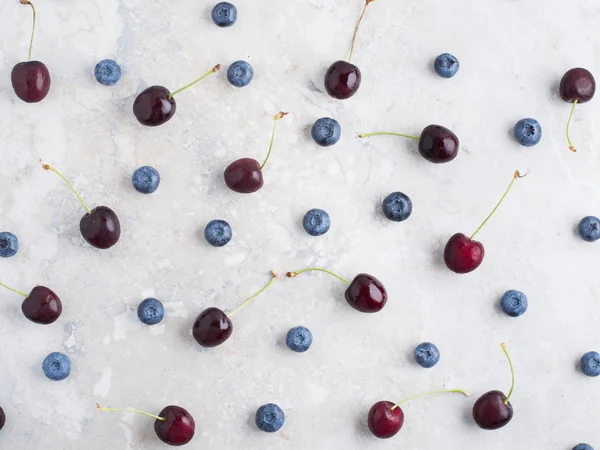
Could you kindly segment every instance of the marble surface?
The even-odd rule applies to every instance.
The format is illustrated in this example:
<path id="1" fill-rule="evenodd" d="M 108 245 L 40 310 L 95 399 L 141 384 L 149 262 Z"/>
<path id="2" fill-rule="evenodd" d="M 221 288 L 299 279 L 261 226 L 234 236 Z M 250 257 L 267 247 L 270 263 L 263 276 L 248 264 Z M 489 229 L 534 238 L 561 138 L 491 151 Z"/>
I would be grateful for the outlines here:
<path id="1" fill-rule="evenodd" d="M 152 419 L 136 415 L 97 413 L 93 403 L 157 412 L 170 403 L 189 409 L 198 425 L 191 449 L 526 449 L 568 450 L 581 441 L 600 447 L 600 430 L 597 426 L 599 381 L 580 374 L 576 361 L 587 351 L 599 349 L 599 245 L 579 240 L 574 230 L 581 216 L 600 214 L 598 98 L 577 109 L 571 133 L 579 152 L 569 153 L 563 131 L 570 108 L 557 97 L 557 84 L 565 71 L 579 65 L 599 74 L 600 11 L 595 0 L 402 1 L 378 0 L 369 7 L 353 59 L 363 70 L 363 84 L 356 97 L 338 102 L 323 93 L 323 74 L 330 63 L 346 56 L 362 0 L 236 0 L 240 17 L 234 28 L 218 29 L 209 18 L 214 2 L 182 0 L 37 1 L 38 25 L 33 53 L 53 74 L 49 96 L 36 106 L 20 102 L 11 90 L 9 70 L 26 56 L 32 13 L 15 0 L 0 3 L 0 103 L 2 159 L 0 166 L 0 229 L 16 232 L 22 248 L 16 257 L 0 261 L 0 280 L 24 291 L 39 283 L 51 287 L 63 299 L 64 311 L 58 322 L 44 328 L 22 317 L 18 295 L 0 291 L 0 403 L 9 418 L 0 435 L 1 449 L 165 449 L 154 434 Z M 270 268 L 280 274 L 316 264 L 350 277 L 364 270 L 377 276 L 387 286 L 390 301 L 380 314 L 363 315 L 347 307 L 341 282 L 322 274 L 282 280 L 234 317 L 235 333 L 224 346 L 201 351 L 191 336 L 192 321 L 203 308 L 214 305 L 229 311 L 268 281 Z M 257 72 L 251 87 L 236 90 L 227 83 L 224 70 L 177 97 L 178 111 L 170 123 L 155 129 L 139 126 L 131 111 L 133 99 L 146 85 L 161 84 L 176 90 L 219 62 L 226 66 L 238 59 L 248 60 Z M 443 245 L 454 232 L 472 233 L 498 199 L 516 169 L 529 170 L 479 237 L 488 252 L 480 269 L 461 277 L 446 270 L 442 260 Z M 84 210 L 58 178 L 40 168 L 40 159 L 64 171 L 91 206 L 106 204 L 118 213 L 123 228 L 120 242 L 108 251 L 93 250 L 82 241 L 77 224 Z M 433 122 L 452 128 L 462 141 L 460 155 L 451 164 L 433 165 L 419 157 L 414 142 L 392 137 L 358 140 L 357 133 L 387 129 L 415 134 Z M 405 407 L 406 425 L 395 438 L 381 442 L 370 435 L 364 422 L 370 406 L 378 400 L 395 400 L 442 387 L 468 389 L 473 397 L 450 395 L 416 400 Z M 237 157 L 264 158 L 274 115 L 279 109 L 291 112 L 280 124 L 274 154 L 265 171 L 265 187 L 248 197 L 228 191 L 222 179 L 223 169 Z M 509 390 L 510 374 L 499 343 L 507 342 L 516 369 L 513 422 L 495 433 L 475 427 L 469 412 L 476 397 L 491 389 Z M 415 203 L 412 218 L 401 224 L 386 222 L 379 210 L 380 200 L 395 189 L 407 193 Z M 320 149 L 310 140 L 309 126 L 321 116 L 335 117 L 343 126 L 343 138 L 334 148 Z M 276 435 L 259 432 L 252 423 L 256 408 L 266 402 L 276 402 L 286 411 L 286 424 Z M 513 124 L 524 116 L 538 118 L 545 132 L 541 143 L 530 150 L 520 146 L 509 136 Z M 44 378 L 40 362 L 51 351 L 65 351 L 74 362 L 69 379 L 56 383 Z M 142 164 L 158 168 L 163 180 L 156 194 L 143 197 L 130 186 L 131 173 Z M 209 247 L 201 237 L 205 223 L 218 217 L 232 223 L 233 241 L 221 250 Z M 137 303 L 152 295 L 166 303 L 167 319 L 155 327 L 142 326 L 135 315 Z M 522 289 L 529 297 L 529 311 L 519 319 L 508 318 L 498 310 L 499 297 L 508 289 Z M 314 206 L 327 210 L 333 222 L 329 234 L 312 238 L 301 229 L 302 214 Z M 113 57 L 123 65 L 123 79 L 112 89 L 96 84 L 92 72 L 97 60 Z M 294 354 L 283 345 L 286 331 L 301 324 L 313 331 L 314 345 L 306 354 Z M 425 339 L 437 344 L 443 357 L 437 367 L 425 371 L 411 360 L 412 349 Z M 448 51 L 460 58 L 461 68 L 454 80 L 441 79 L 431 71 L 435 55 Z"/>

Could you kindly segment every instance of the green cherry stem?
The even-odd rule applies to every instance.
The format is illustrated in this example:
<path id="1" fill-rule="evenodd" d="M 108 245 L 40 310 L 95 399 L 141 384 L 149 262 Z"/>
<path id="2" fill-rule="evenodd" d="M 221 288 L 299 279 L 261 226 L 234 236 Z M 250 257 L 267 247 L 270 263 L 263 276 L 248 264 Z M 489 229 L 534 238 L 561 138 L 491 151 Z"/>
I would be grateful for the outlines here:
<path id="1" fill-rule="evenodd" d="M 510 390 L 504 402 L 507 406 L 514 389 L 515 379 L 515 377 L 513 365 L 505 344 L 503 342 L 501 345 L 502 349 L 508 360 L 511 372 L 512 381 Z"/>
<path id="2" fill-rule="evenodd" d="M 568 120 L 566 128 L 566 135 L 569 146 L 569 150 L 573 152 L 577 151 L 575 147 L 573 145 L 570 139 L 569 134 L 569 129 L 570 125 L 574 112 L 574 111 L 579 99 L 575 99 L 572 106 Z"/>
<path id="3" fill-rule="evenodd" d="M 421 397 L 438 394 L 445 393 L 461 393 L 467 396 L 471 395 L 467 392 L 463 390 L 459 389 L 452 389 L 450 390 L 444 390 L 434 391 L 417 395 L 412 397 L 407 398 L 397 403 L 393 406 L 391 408 L 392 411 L 401 405 L 407 402 Z"/>
<path id="4" fill-rule="evenodd" d="M 351 48 L 348 60 L 349 64 L 351 62 L 355 46 L 360 25 L 363 19 L 366 12 L 366 10 L 369 4 L 375 1 L 376 0 L 366 0 L 361 14 L 356 26 L 351 46 Z"/>
<path id="5" fill-rule="evenodd" d="M 390 135 L 403 137 L 416 140 L 420 140 L 420 137 L 405 134 L 393 132 L 373 132 L 375 133 L 361 134 L 357 137 L 362 138 L 364 138 L 381 135 Z"/>
<path id="6" fill-rule="evenodd" d="M 280 112 L 274 116 L 274 122 L 270 144 L 268 152 L 266 157 L 260 168 L 261 172 L 265 166 L 271 154 L 274 143 L 274 142 L 277 126 L 278 121 L 290 113 L 286 112 Z"/>
<path id="7" fill-rule="evenodd" d="M 511 189 L 513 185 L 517 179 L 525 177 L 527 174 L 523 175 L 522 176 L 518 170 L 515 171 L 512 179 L 508 187 L 504 193 L 501 198 L 492 211 L 481 224 L 471 236 L 470 239 L 472 240 L 486 224 L 494 214 L 502 203 Z"/>
<path id="8" fill-rule="evenodd" d="M 271 279 L 266 285 L 253 295 L 237 307 L 231 312 L 226 315 L 230 317 L 235 313 L 240 310 L 261 294 L 269 288 L 275 280 L 276 280 L 277 276 L 275 272 L 271 270 L 271 274 L 272 278 Z"/>
<path id="9" fill-rule="evenodd" d="M 350 286 L 350 282 L 344 278 L 326 269 L 320 268 L 306 268 L 299 271 L 292 272 L 288 272 L 287 271 L 286 276 L 290 278 L 294 278 L 300 274 L 305 272 L 312 271 L 318 271 L 326 273 L 336 278 L 344 283 Z"/>
<path id="10" fill-rule="evenodd" d="M 107 408 L 101 407 L 97 402 L 96 404 L 96 408 L 101 412 L 115 412 L 134 413 L 143 415 L 154 418 L 154 419 L 162 421 L 164 421 L 167 419 L 162 417 L 141 411 L 132 409 L 109 408 Z"/>
<path id="11" fill-rule="evenodd" d="M 89 216 L 92 212 L 90 209 L 75 189 L 69 181 L 57 170 L 51 166 L 47 164 L 43 164 L 42 167 L 45 170 L 51 171 L 58 175 L 68 186 L 79 200 L 86 210 Z"/>
<path id="12" fill-rule="evenodd" d="M 0 281 L 0 286 L 1 286 L 11 291 L 27 298 L 28 296 L 28 295 L 22 292 L 10 287 L 5 284 L 1 282 Z"/>
<path id="13" fill-rule="evenodd" d="M 192 86 L 206 78 L 214 73 L 218 72 L 221 68 L 221 64 L 217 64 L 217 65 L 200 77 L 192 82 L 177 90 L 169 94 L 168 99 L 170 99 L 175 96 L 175 95 Z"/>
<path id="14" fill-rule="evenodd" d="M 34 37 L 36 21 L 36 11 L 34 5 L 28 0 L 20 0 L 20 3 L 24 5 L 30 5 L 32 9 L 33 15 L 33 22 L 31 36 L 28 55 L 28 61 L 31 61 L 31 56 Z"/>

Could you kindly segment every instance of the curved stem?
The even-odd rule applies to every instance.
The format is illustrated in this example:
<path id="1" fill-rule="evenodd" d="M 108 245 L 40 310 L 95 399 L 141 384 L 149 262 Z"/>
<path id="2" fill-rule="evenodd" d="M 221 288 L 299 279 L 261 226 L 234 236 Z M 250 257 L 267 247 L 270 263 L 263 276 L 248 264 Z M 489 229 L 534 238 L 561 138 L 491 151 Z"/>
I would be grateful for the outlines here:
<path id="1" fill-rule="evenodd" d="M 68 186 L 79 200 L 86 210 L 89 216 L 92 212 L 72 185 L 60 172 L 49 165 L 47 164 L 43 164 L 42 167 L 44 170 L 48 170 L 53 172 L 57 174 Z"/>
<path id="2" fill-rule="evenodd" d="M 260 168 L 261 172 L 265 166 L 271 154 L 274 142 L 276 131 L 278 121 L 288 114 L 288 112 L 280 112 L 274 116 L 274 123 L 270 144 L 269 149 L 266 157 Z"/>
<path id="3" fill-rule="evenodd" d="M 376 0 L 366 0 L 361 14 L 356 26 L 351 46 L 351 48 L 348 60 L 349 64 L 351 62 L 357 37 L 360 25 L 364 17 L 367 8 L 369 4 Z"/>
<path id="4" fill-rule="evenodd" d="M 362 138 L 363 138 L 375 136 L 380 135 L 390 135 L 403 137 L 416 140 L 420 140 L 420 137 L 405 134 L 393 132 L 373 132 L 375 133 L 361 134 L 357 137 Z"/>
<path id="5" fill-rule="evenodd" d="M 571 152 L 575 152 L 577 151 L 575 147 L 573 145 L 570 139 L 569 134 L 569 129 L 570 125 L 574 112 L 574 111 L 579 99 L 575 99 L 569 116 L 566 128 L 566 135 L 569 146 L 569 150 L 573 151 Z"/>
<path id="6" fill-rule="evenodd" d="M 494 214 L 506 197 L 513 185 L 515 181 L 519 178 L 526 176 L 527 175 L 521 175 L 517 169 L 514 174 L 512 179 L 508 187 L 504 193 L 501 198 L 492 211 L 486 218 L 482 223 L 471 236 L 470 239 L 472 240 L 490 219 Z"/>
<path id="7" fill-rule="evenodd" d="M 512 381 L 510 390 L 508 394 L 504 403 L 507 405 L 512 394 L 514 389 L 515 379 L 514 370 L 512 362 L 507 350 L 506 346 L 503 342 L 501 345 L 502 349 L 506 356 L 508 360 L 511 372 Z"/>
<path id="8" fill-rule="evenodd" d="M 221 64 L 217 64 L 217 65 L 200 77 L 192 82 L 177 90 L 168 95 L 168 99 L 170 99 L 177 94 L 190 87 L 211 75 L 219 71 L 221 67 Z"/>
<path id="9" fill-rule="evenodd" d="M 27 298 L 28 296 L 28 295 L 22 292 L 8 286 L 1 282 L 0 281 L 0 286 L 1 286 L 11 291 Z"/>
<path id="10" fill-rule="evenodd" d="M 31 56 L 34 37 L 36 21 L 36 12 L 35 8 L 33 4 L 27 0 L 20 0 L 20 3 L 26 5 L 30 5 L 32 9 L 33 15 L 33 22 L 31 36 L 29 47 L 28 57 L 28 61 L 31 61 Z"/>
<path id="11" fill-rule="evenodd" d="M 467 392 L 463 390 L 459 389 L 452 389 L 450 390 L 444 390 L 434 391 L 417 395 L 412 397 L 407 398 L 395 404 L 391 409 L 392 411 L 402 404 L 415 399 L 425 396 L 444 393 L 461 393 L 467 396 L 471 395 Z"/>
<path id="12" fill-rule="evenodd" d="M 241 309 L 257 297 L 262 293 L 268 289 L 275 280 L 277 277 L 276 273 L 273 271 L 271 271 L 271 275 L 272 277 L 270 281 L 261 289 L 256 293 L 246 300 L 231 312 L 226 315 L 230 317 L 235 313 Z"/>
<path id="13" fill-rule="evenodd" d="M 320 268 L 306 268 L 299 271 L 293 272 L 288 272 L 287 271 L 286 276 L 290 278 L 293 278 L 297 276 L 302 273 L 310 271 L 318 271 L 326 273 L 334 277 L 348 285 L 350 284 L 350 282 L 344 278 L 326 269 Z"/>
<path id="14" fill-rule="evenodd" d="M 165 421 L 166 419 L 162 417 L 141 411 L 132 409 L 130 410 L 115 408 L 106 408 L 102 407 L 97 403 L 96 402 L 96 407 L 99 411 L 104 412 L 115 412 L 134 413 L 143 415 L 154 418 L 161 421 Z"/>

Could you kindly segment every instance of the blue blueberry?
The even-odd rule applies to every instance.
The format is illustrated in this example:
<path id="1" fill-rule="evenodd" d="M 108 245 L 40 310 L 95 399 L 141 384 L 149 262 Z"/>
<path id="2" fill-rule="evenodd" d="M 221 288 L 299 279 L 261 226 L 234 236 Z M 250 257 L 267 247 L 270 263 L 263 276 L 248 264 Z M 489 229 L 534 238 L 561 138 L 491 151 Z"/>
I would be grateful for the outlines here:
<path id="1" fill-rule="evenodd" d="M 581 359 L 581 369 L 584 374 L 591 377 L 596 377 L 600 375 L 600 353 L 592 351 L 583 355 Z"/>
<path id="2" fill-rule="evenodd" d="M 140 303 L 137 310 L 137 315 L 140 321 L 145 324 L 149 325 L 153 325 L 161 322 L 164 317 L 164 313 L 165 313 L 163 304 L 158 300 L 154 298 L 147 298 Z"/>
<path id="3" fill-rule="evenodd" d="M 397 222 L 401 222 L 407 219 L 412 214 L 412 202 L 408 196 L 401 192 L 393 192 L 385 198 L 382 204 L 383 213 L 387 219 Z"/>
<path id="4" fill-rule="evenodd" d="M 230 27 L 236 22 L 237 18 L 237 8 L 232 4 L 228 2 L 219 2 L 213 9 L 211 15 L 214 23 L 220 27 Z"/>
<path id="5" fill-rule="evenodd" d="M 310 209 L 305 215 L 303 219 L 303 226 L 305 230 L 309 235 L 314 236 L 320 236 L 328 232 L 330 228 L 330 218 L 327 212 L 323 210 L 319 209 Z"/>
<path id="6" fill-rule="evenodd" d="M 312 137 L 317 144 L 324 147 L 332 146 L 340 140 L 341 136 L 341 125 L 334 119 L 325 117 L 317 120 L 313 125 L 311 129 L 311 133 Z"/>
<path id="7" fill-rule="evenodd" d="M 436 58 L 434 64 L 434 68 L 436 72 L 440 77 L 447 78 L 451 78 L 455 76 L 460 66 L 459 62 L 457 58 L 451 54 L 447 53 L 443 53 Z"/>
<path id="8" fill-rule="evenodd" d="M 106 59 L 101 61 L 95 66 L 94 73 L 96 80 L 101 84 L 107 86 L 111 86 L 116 84 L 120 80 L 121 74 L 121 68 L 119 64 L 115 61 L 111 59 Z"/>
<path id="9" fill-rule="evenodd" d="M 52 352 L 43 360 L 42 368 L 45 375 L 51 380 L 58 381 L 66 379 L 69 375 L 71 371 L 71 360 L 67 355 L 57 352 Z"/>
<path id="10" fill-rule="evenodd" d="M 224 246 L 229 243 L 232 237 L 232 230 L 230 225 L 226 221 L 222 220 L 212 220 L 206 225 L 204 232 L 204 236 L 207 242 L 211 245 L 215 247 L 220 247 Z"/>
<path id="11" fill-rule="evenodd" d="M 523 292 L 516 290 L 508 290 L 503 296 L 501 300 L 501 307 L 504 313 L 511 317 L 516 317 L 520 316 L 526 312 L 528 306 L 528 302 L 527 297 Z"/>
<path id="12" fill-rule="evenodd" d="M 310 347 L 312 343 L 312 333 L 305 327 L 301 326 L 297 326 L 289 330 L 286 336 L 286 344 L 292 351 L 299 352 L 303 352 L 307 351 Z"/>
<path id="13" fill-rule="evenodd" d="M 514 128 L 514 136 L 517 141 L 522 145 L 527 147 L 531 147 L 539 143 L 542 137 L 542 130 L 541 126 L 537 120 L 530 118 L 526 118 L 518 121 Z"/>
<path id="14" fill-rule="evenodd" d="M 0 257 L 6 258 L 14 256 L 18 251 L 19 247 L 19 243 L 17 237 L 13 233 L 9 232 L 0 232 Z"/>
<path id="15" fill-rule="evenodd" d="M 588 444 L 584 443 L 581 443 L 577 445 L 571 450 L 594 450 L 592 446 Z"/>
<path id="16" fill-rule="evenodd" d="M 586 216 L 579 222 L 578 229 L 580 235 L 582 239 L 588 242 L 594 242 L 600 238 L 600 219 L 594 216 Z"/>
<path id="17" fill-rule="evenodd" d="M 285 414 L 277 404 L 269 403 L 260 407 L 256 412 L 255 419 L 256 426 L 263 431 L 271 433 L 279 430 L 283 426 L 285 419 Z"/>
<path id="18" fill-rule="evenodd" d="M 145 194 L 150 194 L 156 191 L 160 183 L 160 175 L 158 171 L 154 168 L 150 166 L 143 166 L 137 169 L 136 169 L 132 176 L 132 183 L 134 188 L 139 192 Z"/>
<path id="19" fill-rule="evenodd" d="M 251 83 L 254 75 L 254 71 L 252 67 L 248 62 L 244 61 L 237 61 L 230 65 L 227 71 L 227 77 L 229 82 L 233 85 L 240 88 L 247 86 Z"/>
<path id="20" fill-rule="evenodd" d="M 440 354 L 438 348 L 434 344 L 427 342 L 419 344 L 414 351 L 414 356 L 416 363 L 425 368 L 431 368 L 439 362 L 440 358 Z"/>

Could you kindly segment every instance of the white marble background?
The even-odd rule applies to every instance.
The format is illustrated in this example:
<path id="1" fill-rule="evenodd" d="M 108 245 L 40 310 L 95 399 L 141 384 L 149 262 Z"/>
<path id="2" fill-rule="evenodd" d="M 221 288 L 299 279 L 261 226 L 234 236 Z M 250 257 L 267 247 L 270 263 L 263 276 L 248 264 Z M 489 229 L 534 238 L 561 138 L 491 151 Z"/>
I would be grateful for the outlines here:
<path id="1" fill-rule="evenodd" d="M 234 28 L 218 29 L 209 18 L 214 0 L 37 1 L 38 25 L 33 55 L 48 65 L 53 80 L 49 96 L 37 106 L 20 102 L 11 90 L 10 69 L 26 57 L 32 12 L 15 0 L 0 3 L 0 139 L 0 229 L 16 232 L 22 248 L 16 257 L 0 261 L 0 280 L 24 291 L 39 283 L 53 288 L 64 301 L 64 313 L 58 322 L 46 328 L 29 322 L 20 313 L 20 297 L 0 291 L 0 403 L 9 418 L 0 435 L 1 449 L 161 449 L 150 419 L 134 415 L 97 413 L 93 403 L 159 412 L 166 404 L 181 404 L 195 416 L 198 432 L 189 449 L 526 449 L 568 450 L 581 441 L 600 447 L 598 423 L 600 380 L 585 377 L 575 368 L 581 354 L 600 347 L 599 277 L 600 245 L 582 242 L 573 231 L 581 216 L 600 213 L 599 97 L 577 110 L 572 132 L 578 154 L 569 153 L 563 131 L 570 108 L 557 97 L 557 83 L 567 69 L 581 65 L 599 76 L 600 14 L 596 0 L 499 0 L 493 1 L 379 0 L 369 7 L 353 60 L 363 69 L 363 84 L 357 96 L 342 103 L 323 94 L 322 77 L 329 63 L 346 56 L 362 0 L 236 0 L 240 17 Z M 199 352 L 189 330 L 197 312 L 210 305 L 230 310 L 267 281 L 270 268 L 282 273 L 309 265 L 326 266 L 349 278 L 364 270 L 382 279 L 391 297 L 382 314 L 360 315 L 345 304 L 342 284 L 323 274 L 279 282 L 234 318 L 235 333 L 223 347 Z M 249 60 L 257 72 L 252 86 L 239 90 L 228 85 L 224 71 L 177 97 L 178 111 L 170 123 L 155 129 L 139 126 L 130 110 L 135 95 L 151 83 L 177 89 L 219 62 L 226 66 L 237 59 Z M 516 169 L 531 169 L 528 177 L 519 181 L 498 214 L 479 235 L 488 252 L 482 266 L 471 275 L 457 276 L 443 266 L 442 249 L 451 233 L 473 231 L 496 202 Z M 64 171 L 91 206 L 105 204 L 119 213 L 123 231 L 119 244 L 106 252 L 85 246 L 77 228 L 83 209 L 57 177 L 40 169 L 40 159 Z M 416 134 L 433 122 L 456 130 L 462 149 L 454 163 L 436 166 L 420 158 L 413 142 L 389 137 L 360 142 L 357 133 L 388 129 Z M 392 440 L 378 441 L 364 428 L 367 411 L 377 400 L 395 400 L 443 386 L 468 389 L 472 398 L 449 394 L 407 404 L 405 428 Z M 513 422 L 497 433 L 478 430 L 469 411 L 477 396 L 490 389 L 508 390 L 510 374 L 499 344 L 507 342 L 516 368 Z M 291 111 L 280 125 L 274 154 L 265 172 L 265 186 L 259 193 L 244 197 L 226 189 L 221 171 L 237 157 L 265 157 L 274 112 Z M 415 203 L 412 217 L 402 225 L 385 221 L 378 212 L 381 199 L 395 189 L 407 193 Z M 328 150 L 316 147 L 307 129 L 320 116 L 333 116 L 343 124 L 342 142 Z M 265 402 L 277 402 L 288 415 L 283 429 L 274 435 L 259 432 L 252 423 L 255 409 Z M 509 133 L 517 119 L 537 117 L 544 129 L 543 142 L 529 151 L 512 140 Z M 64 382 L 47 381 L 41 370 L 41 360 L 52 350 L 69 353 L 75 369 Z M 132 170 L 143 164 L 154 165 L 163 176 L 159 190 L 149 197 L 136 193 L 129 183 Z M 213 249 L 202 240 L 203 225 L 217 217 L 231 222 L 235 238 L 226 248 Z M 166 303 L 167 319 L 151 329 L 137 322 L 135 306 L 151 294 Z M 496 307 L 500 296 L 507 289 L 521 289 L 529 295 L 529 311 L 519 319 L 507 318 Z M 300 217 L 313 206 L 329 211 L 333 228 L 319 239 L 303 233 Z M 112 89 L 96 84 L 91 71 L 98 60 L 113 57 L 123 66 L 123 80 Z M 314 344 L 307 354 L 292 354 L 282 342 L 287 329 L 302 324 L 313 330 Z M 438 344 L 442 362 L 429 371 L 412 363 L 412 348 L 425 339 Z M 431 70 L 433 57 L 448 50 L 459 57 L 462 69 L 454 80 L 439 79 Z"/>

